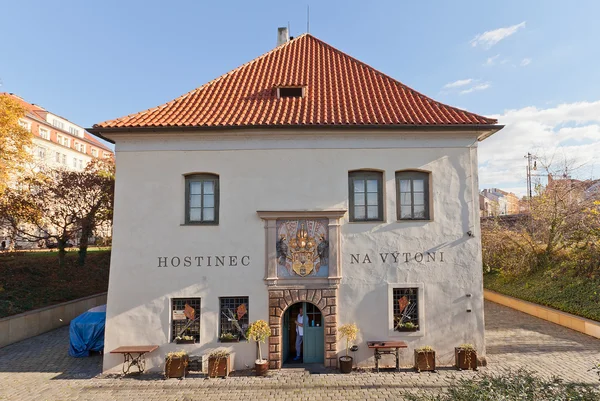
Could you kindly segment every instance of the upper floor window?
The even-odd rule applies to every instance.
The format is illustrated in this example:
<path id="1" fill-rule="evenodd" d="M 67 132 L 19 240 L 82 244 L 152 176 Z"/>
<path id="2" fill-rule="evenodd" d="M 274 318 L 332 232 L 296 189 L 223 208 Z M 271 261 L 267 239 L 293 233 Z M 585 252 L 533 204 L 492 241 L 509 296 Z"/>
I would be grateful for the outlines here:
<path id="1" fill-rule="evenodd" d="M 45 128 L 39 127 L 39 131 L 40 137 L 44 138 L 42 139 L 50 140 L 50 134 L 49 130 Z"/>
<path id="2" fill-rule="evenodd" d="M 69 133 L 70 133 L 75 136 L 79 136 L 79 130 L 71 126 L 69 126 Z"/>
<path id="3" fill-rule="evenodd" d="M 186 213 L 185 220 L 186 224 L 205 224 L 214 225 L 218 224 L 219 216 L 219 176 L 211 174 L 193 174 L 185 177 L 186 189 Z"/>
<path id="4" fill-rule="evenodd" d="M 66 165 L 67 163 L 67 158 L 66 154 L 62 154 L 62 164 Z"/>
<path id="5" fill-rule="evenodd" d="M 355 171 L 349 173 L 349 190 L 350 222 L 367 221 L 383 221 L 383 175 L 381 172 L 367 171 Z"/>
<path id="6" fill-rule="evenodd" d="M 62 130 L 64 130 L 64 123 L 61 121 L 57 119 L 53 119 L 52 121 L 52 125 Z"/>
<path id="7" fill-rule="evenodd" d="M 397 220 L 429 220 L 430 216 L 429 207 L 430 203 L 429 198 L 429 173 L 416 171 L 402 171 L 396 173 L 397 203 Z"/>
<path id="8" fill-rule="evenodd" d="M 92 148 L 91 151 L 92 156 L 94 157 L 98 157 L 98 150 L 94 148 Z"/>
<path id="9" fill-rule="evenodd" d="M 31 126 L 30 122 L 23 120 L 20 119 L 19 121 L 19 125 L 23 128 L 24 128 L 29 131 L 31 127 Z"/>
<path id="10" fill-rule="evenodd" d="M 36 156 L 40 159 L 45 159 L 46 155 L 46 149 L 42 147 L 37 147 L 36 150 Z"/>
<path id="11" fill-rule="evenodd" d="M 57 139 L 58 143 L 64 146 L 69 147 L 70 147 L 70 138 L 61 135 L 57 135 Z"/>

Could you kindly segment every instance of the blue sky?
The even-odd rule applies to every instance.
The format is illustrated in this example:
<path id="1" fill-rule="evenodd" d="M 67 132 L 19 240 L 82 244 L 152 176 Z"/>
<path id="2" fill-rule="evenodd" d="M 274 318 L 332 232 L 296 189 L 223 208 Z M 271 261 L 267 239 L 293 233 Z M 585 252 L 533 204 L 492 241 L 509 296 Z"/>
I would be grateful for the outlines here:
<path id="1" fill-rule="evenodd" d="M 277 27 L 290 24 L 292 36 L 306 32 L 306 5 L 310 6 L 310 33 L 438 101 L 497 118 L 508 127 L 480 145 L 480 186 L 509 188 L 522 195 L 524 187 L 524 155 L 528 150 L 540 155 L 575 155 L 584 166 L 578 173 L 582 178 L 599 175 L 600 165 L 594 167 L 600 153 L 600 48 L 597 43 L 600 33 L 600 1 L 577 1 L 577 8 L 565 1 L 311 1 L 300 2 L 280 1 L 182 1 L 169 4 L 163 1 L 0 1 L 2 20 L 0 27 L 0 91 L 12 92 L 86 127 L 98 122 L 153 107 L 172 99 L 272 49 L 275 45 Z"/>

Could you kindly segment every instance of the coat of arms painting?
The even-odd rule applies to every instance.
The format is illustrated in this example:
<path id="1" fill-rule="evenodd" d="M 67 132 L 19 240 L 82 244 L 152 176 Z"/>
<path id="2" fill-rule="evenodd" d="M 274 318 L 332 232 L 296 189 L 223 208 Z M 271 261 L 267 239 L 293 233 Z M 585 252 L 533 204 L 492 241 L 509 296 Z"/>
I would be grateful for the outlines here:
<path id="1" fill-rule="evenodd" d="M 278 263 L 277 274 L 279 278 L 310 277 L 327 277 L 329 273 L 328 265 L 329 259 L 328 219 L 303 219 L 299 220 L 277 220 L 277 242 L 276 246 Z"/>

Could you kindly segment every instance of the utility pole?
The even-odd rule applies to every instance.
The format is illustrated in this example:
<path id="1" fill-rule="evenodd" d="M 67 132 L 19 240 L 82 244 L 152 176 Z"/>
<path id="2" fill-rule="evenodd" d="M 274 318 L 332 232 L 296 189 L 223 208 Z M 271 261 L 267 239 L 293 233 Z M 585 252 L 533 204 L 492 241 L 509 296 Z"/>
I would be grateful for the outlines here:
<path id="1" fill-rule="evenodd" d="M 527 165 L 526 169 L 527 173 L 527 189 L 529 208 L 530 232 L 533 237 L 533 228 L 532 205 L 532 175 L 531 170 L 537 170 L 537 163 L 536 161 L 537 157 L 528 152 L 526 156 L 524 156 L 527 160 Z M 531 164 L 533 160 L 533 165 Z"/>

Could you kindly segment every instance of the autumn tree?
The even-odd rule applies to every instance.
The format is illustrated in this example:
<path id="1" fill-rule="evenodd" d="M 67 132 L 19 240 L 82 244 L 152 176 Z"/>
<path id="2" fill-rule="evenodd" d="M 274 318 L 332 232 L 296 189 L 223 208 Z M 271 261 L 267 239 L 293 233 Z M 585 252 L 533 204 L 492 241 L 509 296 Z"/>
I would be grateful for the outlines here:
<path id="1" fill-rule="evenodd" d="M 22 177 L 15 188 L 8 188 L 0 203 L 0 217 L 9 223 L 12 230 L 23 240 L 34 242 L 56 242 L 60 265 L 64 265 L 67 243 L 81 235 L 79 262 L 84 265 L 87 252 L 88 240 L 98 225 L 112 218 L 112 209 L 114 182 L 114 166 L 108 162 L 97 161 L 89 164 L 84 171 L 73 171 L 62 169 L 49 169 Z"/>
<path id="2" fill-rule="evenodd" d="M 75 185 L 82 189 L 78 197 L 78 207 L 76 217 L 80 224 L 81 230 L 81 237 L 79 245 L 79 263 L 84 266 L 90 238 L 98 228 L 106 224 L 111 225 L 113 213 L 115 168 L 113 160 L 96 160 L 89 163 L 84 172 L 75 176 Z"/>
<path id="3" fill-rule="evenodd" d="M 20 126 L 19 119 L 24 116 L 26 111 L 18 101 L 6 95 L 0 95 L 0 196 L 1 196 L 12 178 L 20 173 L 24 164 L 31 160 L 30 148 L 32 143 L 32 134 L 26 129 Z"/>

